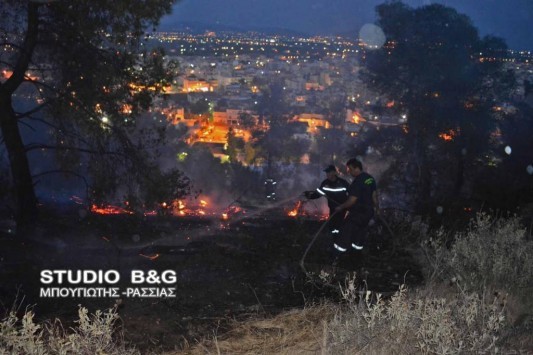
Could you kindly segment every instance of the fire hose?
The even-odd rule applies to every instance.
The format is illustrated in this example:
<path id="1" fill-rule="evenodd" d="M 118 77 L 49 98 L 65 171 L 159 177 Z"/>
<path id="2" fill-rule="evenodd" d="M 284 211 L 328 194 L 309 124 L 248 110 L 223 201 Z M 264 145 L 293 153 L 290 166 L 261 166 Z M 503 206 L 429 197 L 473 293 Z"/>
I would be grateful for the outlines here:
<path id="1" fill-rule="evenodd" d="M 303 272 L 309 277 L 309 274 L 305 267 L 305 259 L 309 251 L 316 240 L 325 227 L 329 222 L 339 211 L 335 211 L 334 213 L 330 215 L 328 219 L 324 222 L 315 234 L 306 249 L 300 261 L 300 266 Z M 388 231 L 390 235 L 394 238 L 394 234 L 391 229 L 389 225 L 386 221 L 381 215 L 382 214 L 378 213 L 375 215 Z M 325 195 L 326 198 L 338 204 L 336 201 Z"/>
<path id="2" fill-rule="evenodd" d="M 324 228 L 326 226 L 333 216 L 337 214 L 338 213 L 337 211 L 332 214 L 329 217 L 321 226 L 317 232 L 316 232 L 311 241 L 307 247 L 300 261 L 300 266 L 303 272 L 307 275 L 309 275 L 308 271 L 306 270 L 304 262 L 307 255 L 312 246 Z"/>

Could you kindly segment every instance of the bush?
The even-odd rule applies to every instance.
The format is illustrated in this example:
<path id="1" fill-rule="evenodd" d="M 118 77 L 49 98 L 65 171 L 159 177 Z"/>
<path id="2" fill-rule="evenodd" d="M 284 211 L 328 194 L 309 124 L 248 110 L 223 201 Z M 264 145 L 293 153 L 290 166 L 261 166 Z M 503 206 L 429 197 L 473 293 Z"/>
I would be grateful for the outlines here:
<path id="1" fill-rule="evenodd" d="M 422 246 L 426 256 L 426 275 L 429 281 L 451 281 L 458 284 L 464 290 L 479 292 L 484 292 L 488 289 L 493 290 L 504 290 L 517 296 L 529 294 L 533 285 L 533 242 L 526 239 L 527 231 L 520 223 L 519 219 L 515 217 L 507 219 L 495 219 L 486 214 L 480 213 L 471 223 L 469 230 L 465 233 L 457 234 L 450 248 L 445 248 L 444 239 L 445 234 L 442 230 L 438 232 Z"/>
<path id="2" fill-rule="evenodd" d="M 351 278 L 341 292 L 347 304 L 339 308 L 335 317 L 329 324 L 328 353 L 343 354 L 355 353 L 364 349 L 366 353 L 374 354 L 389 353 L 436 353 L 440 354 L 469 352 L 467 353 L 492 352 L 497 351 L 497 343 L 505 324 L 504 310 L 497 298 L 487 303 L 475 294 L 466 295 L 451 293 L 446 297 L 423 297 L 407 290 L 403 285 L 389 300 L 384 301 L 381 295 L 367 291 L 362 298 L 355 288 L 355 279 Z"/>
<path id="3" fill-rule="evenodd" d="M 480 290 L 487 286 L 492 286 L 500 289 L 504 289 L 514 292 L 533 286 L 533 242 L 526 240 L 527 230 L 521 226 L 518 218 L 492 220 L 488 215 L 480 214 L 473 223 L 472 228 L 464 235 L 459 236 L 451 249 L 452 257 L 450 261 L 450 268 L 462 281 L 467 288 Z"/>
<path id="4" fill-rule="evenodd" d="M 80 307 L 78 311 L 79 318 L 76 322 L 77 326 L 66 333 L 59 321 L 42 326 L 34 323 L 33 318 L 35 314 L 31 311 L 27 311 L 20 320 L 14 311 L 10 312 L 0 323 L 0 354 L 66 354 L 85 354 L 89 355 L 100 354 L 114 355 L 133 354 L 140 353 L 134 349 L 126 347 L 120 334 L 115 333 L 115 326 L 118 316 L 115 307 L 103 312 L 98 310 L 93 314 L 89 314 L 86 308 Z"/>

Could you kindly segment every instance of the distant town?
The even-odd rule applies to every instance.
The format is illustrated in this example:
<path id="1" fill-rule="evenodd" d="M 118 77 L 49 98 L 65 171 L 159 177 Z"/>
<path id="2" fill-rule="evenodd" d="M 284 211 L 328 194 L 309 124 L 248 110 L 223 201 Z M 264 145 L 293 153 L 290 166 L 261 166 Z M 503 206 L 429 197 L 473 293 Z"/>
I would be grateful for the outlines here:
<path id="1" fill-rule="evenodd" d="M 356 138 L 361 131 L 370 127 L 397 126 L 401 129 L 408 119 L 407 113 L 399 112 L 394 101 L 377 95 L 366 88 L 359 76 L 361 65 L 369 48 L 363 42 L 337 37 L 319 37 L 301 38 L 273 35 L 206 32 L 198 35 L 182 32 L 157 32 L 150 36 L 151 41 L 165 48 L 169 59 L 179 61 L 179 71 L 176 79 L 165 91 L 164 97 L 154 108 L 173 124 L 187 127 L 186 141 L 190 146 L 198 144 L 207 146 L 215 156 L 223 160 L 238 161 L 244 165 L 265 164 L 264 160 L 253 156 L 252 141 L 262 132 L 268 131 L 272 117 L 272 105 L 278 106 L 277 117 L 298 127 L 292 136 L 296 139 L 309 142 L 309 151 L 300 156 L 300 163 L 309 163 L 310 155 L 324 144 L 323 140 L 330 139 L 340 140 Z M 533 75 L 533 55 L 529 52 L 519 52 L 510 50 L 499 57 L 488 57 L 481 54 L 473 60 L 488 61 L 505 61 L 521 83 Z M 266 102 L 265 91 L 271 96 L 274 83 L 281 89 L 280 102 Z M 512 104 L 495 102 L 494 110 L 500 111 L 513 110 Z M 233 138 L 239 141 L 237 150 L 233 149 L 234 156 L 228 155 L 228 144 Z M 520 87 L 516 93 L 516 98 L 526 100 L 524 88 Z M 385 43 L 385 49 L 394 50 L 394 43 Z M 441 139 L 452 139 L 449 133 L 442 133 Z M 329 130 L 334 130 L 335 134 L 324 134 Z"/>

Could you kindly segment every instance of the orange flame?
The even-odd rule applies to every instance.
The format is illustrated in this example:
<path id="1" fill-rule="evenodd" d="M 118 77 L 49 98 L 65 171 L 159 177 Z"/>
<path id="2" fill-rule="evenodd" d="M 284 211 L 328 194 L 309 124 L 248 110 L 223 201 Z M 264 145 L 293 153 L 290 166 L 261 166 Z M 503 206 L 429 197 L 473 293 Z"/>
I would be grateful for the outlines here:
<path id="1" fill-rule="evenodd" d="M 445 141 L 452 141 L 455 137 L 457 134 L 455 131 L 450 129 L 448 132 L 444 132 L 439 134 L 439 138 L 443 139 Z"/>
<path id="2" fill-rule="evenodd" d="M 91 212 L 98 214 L 107 215 L 128 214 L 133 214 L 133 212 L 125 209 L 121 207 L 117 206 L 108 205 L 98 206 L 96 204 L 92 204 L 91 207 Z"/>
<path id="3" fill-rule="evenodd" d="M 354 112 L 352 116 L 352 118 L 355 124 L 359 124 L 366 121 L 359 113 L 355 112 Z"/>
<path id="4" fill-rule="evenodd" d="M 226 221 L 229 220 L 231 216 L 236 214 L 241 213 L 245 214 L 247 212 L 240 207 L 235 205 L 230 205 L 222 214 L 222 220 Z"/>
<path id="5" fill-rule="evenodd" d="M 298 201 L 295 206 L 294 209 L 288 212 L 288 216 L 293 217 L 294 217 L 298 216 L 300 208 L 301 208 L 302 202 L 300 201 Z"/>
<path id="6" fill-rule="evenodd" d="M 6 79 L 8 79 L 12 76 L 13 72 L 14 71 L 8 70 L 3 70 L 2 72 L 2 76 Z"/>

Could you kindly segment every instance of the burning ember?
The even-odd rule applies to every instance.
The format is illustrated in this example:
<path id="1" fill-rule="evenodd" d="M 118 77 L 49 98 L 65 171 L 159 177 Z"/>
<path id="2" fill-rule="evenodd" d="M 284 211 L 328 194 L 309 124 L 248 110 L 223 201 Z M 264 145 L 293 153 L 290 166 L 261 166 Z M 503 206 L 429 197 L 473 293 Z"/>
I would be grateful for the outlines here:
<path id="1" fill-rule="evenodd" d="M 145 255 L 141 253 L 142 254 L 138 254 L 141 256 L 148 259 L 153 260 L 158 259 L 156 258 L 160 257 L 160 254 L 146 255 Z"/>
<path id="2" fill-rule="evenodd" d="M 212 214 L 214 213 L 209 213 L 204 209 L 209 208 L 209 204 L 206 199 L 201 199 L 197 205 L 189 208 L 184 200 L 174 200 L 171 204 L 170 209 L 172 214 L 176 216 L 204 216 L 208 214 Z"/>
<path id="3" fill-rule="evenodd" d="M 132 214 L 135 212 L 130 211 L 118 206 L 108 205 L 97 206 L 96 204 L 92 204 L 91 207 L 91 212 L 98 214 L 107 215 L 128 214 Z"/>
<path id="4" fill-rule="evenodd" d="M 302 206 L 302 201 L 299 200 L 296 204 L 294 208 L 287 213 L 287 215 L 291 217 L 295 217 L 299 215 L 300 214 L 300 210 Z"/>
<path id="5" fill-rule="evenodd" d="M 352 117 L 353 121 L 355 124 L 359 124 L 363 122 L 367 122 L 366 121 L 364 118 L 363 119 L 359 113 L 355 112 Z"/>
<path id="6" fill-rule="evenodd" d="M 448 132 L 444 132 L 439 134 L 439 138 L 443 139 L 445 141 L 451 141 L 454 139 L 457 134 L 454 130 L 449 130 Z"/>
<path id="7" fill-rule="evenodd" d="M 235 205 L 231 205 L 221 214 L 222 220 L 226 221 L 230 219 L 230 217 L 231 217 L 240 213 L 244 214 L 247 212 L 240 207 Z"/>
<path id="8" fill-rule="evenodd" d="M 234 202 L 226 207 L 212 203 L 208 196 L 202 195 L 203 196 L 180 199 L 169 202 L 161 202 L 153 209 L 138 210 L 133 211 L 126 200 L 123 206 L 107 204 L 92 204 L 89 210 L 93 213 L 103 215 L 112 215 L 127 214 L 132 215 L 138 212 L 146 217 L 151 216 L 172 216 L 184 218 L 190 217 L 203 219 L 208 218 L 217 219 L 221 221 L 225 229 L 228 225 L 227 222 L 235 222 L 247 217 L 252 218 L 258 213 L 247 214 L 247 211 Z M 296 202 L 292 209 L 289 205 L 280 212 L 288 218 L 302 217 L 306 217 L 320 220 L 327 219 L 322 211 L 308 211 L 305 207 L 305 202 L 300 200 Z M 82 198 L 70 198 L 77 203 L 83 203 Z M 151 258 L 158 258 L 154 255 L 144 255 L 144 257 Z"/>

